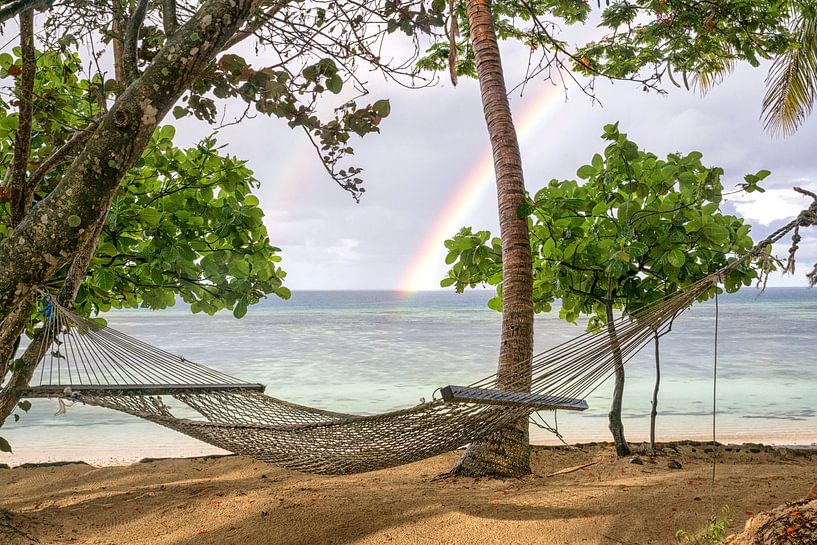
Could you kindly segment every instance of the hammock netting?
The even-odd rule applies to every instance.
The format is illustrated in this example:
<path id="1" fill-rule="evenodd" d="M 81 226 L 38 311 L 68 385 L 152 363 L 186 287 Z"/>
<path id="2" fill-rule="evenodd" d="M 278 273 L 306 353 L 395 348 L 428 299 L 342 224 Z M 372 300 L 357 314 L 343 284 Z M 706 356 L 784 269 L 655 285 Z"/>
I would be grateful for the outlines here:
<path id="1" fill-rule="evenodd" d="M 261 384 L 249 383 L 169 353 L 63 308 L 50 295 L 43 293 L 45 319 L 35 371 L 22 396 L 66 398 L 135 415 L 232 452 L 296 470 L 322 474 L 344 474 L 376 470 L 421 460 L 469 444 L 542 410 L 586 410 L 587 404 L 582 400 L 668 326 L 697 300 L 710 297 L 725 277 L 748 260 L 765 253 L 765 248 L 799 226 L 817 223 L 817 202 L 808 210 L 755 246 L 750 252 L 680 292 L 614 321 L 615 336 L 606 331 L 590 331 L 531 358 L 532 373 L 517 373 L 511 381 L 504 379 L 500 390 L 496 373 L 466 387 L 450 386 L 441 389 L 442 395 L 410 408 L 374 415 L 350 415 L 299 405 L 265 395 Z M 164 401 L 172 398 L 198 413 L 198 418 L 178 418 Z"/>

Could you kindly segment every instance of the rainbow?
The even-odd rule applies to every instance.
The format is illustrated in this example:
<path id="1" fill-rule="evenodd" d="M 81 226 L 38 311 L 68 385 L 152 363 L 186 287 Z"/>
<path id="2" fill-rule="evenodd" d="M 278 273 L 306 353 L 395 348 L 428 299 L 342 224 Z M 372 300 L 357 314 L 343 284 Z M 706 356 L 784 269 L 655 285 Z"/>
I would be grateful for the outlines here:
<path id="1" fill-rule="evenodd" d="M 310 159 L 314 159 L 314 149 L 307 143 L 295 140 L 290 146 L 286 154 L 287 160 L 277 167 L 272 175 L 267 176 L 255 175 L 261 182 L 261 191 L 264 203 L 271 203 L 263 209 L 265 214 L 264 221 L 268 232 L 277 232 L 280 227 L 284 225 L 289 214 L 288 204 L 296 201 L 306 185 L 303 180 L 309 176 Z"/>
<path id="2" fill-rule="evenodd" d="M 456 190 L 425 235 L 421 244 L 413 256 L 398 283 L 398 290 L 404 292 L 413 292 L 438 286 L 438 282 L 442 277 L 441 268 L 446 253 L 443 243 L 461 227 L 464 219 L 486 190 L 493 185 L 495 180 L 492 154 L 490 146 L 481 156 L 469 173 L 459 183 Z M 517 137 L 521 145 L 534 134 L 535 130 L 564 99 L 564 92 L 561 86 L 552 85 L 546 88 L 523 107 L 520 114 L 516 116 Z"/>

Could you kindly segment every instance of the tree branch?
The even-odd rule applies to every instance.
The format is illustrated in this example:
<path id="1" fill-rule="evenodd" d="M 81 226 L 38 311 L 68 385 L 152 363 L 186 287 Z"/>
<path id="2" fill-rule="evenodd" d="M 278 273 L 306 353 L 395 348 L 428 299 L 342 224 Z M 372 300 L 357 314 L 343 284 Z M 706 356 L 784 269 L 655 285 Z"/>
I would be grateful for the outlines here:
<path id="1" fill-rule="evenodd" d="M 162 0 L 162 20 L 164 32 L 166 37 L 170 36 L 175 32 L 178 27 L 176 4 L 176 0 Z"/>
<path id="2" fill-rule="evenodd" d="M 7 3 L 0 8 L 0 24 L 4 23 L 29 9 L 33 13 L 34 10 L 40 11 L 44 11 L 51 8 L 54 0 L 17 0 Z"/>
<path id="3" fill-rule="evenodd" d="M 122 83 L 125 81 L 123 64 L 123 29 L 126 25 L 126 19 L 123 7 L 123 0 L 113 0 L 112 5 L 112 9 L 113 19 L 111 24 L 113 57 L 114 65 L 114 73 L 116 81 Z"/>
<path id="4" fill-rule="evenodd" d="M 63 161 L 74 151 L 87 142 L 97 128 L 98 123 L 95 119 L 86 127 L 77 131 L 74 135 L 43 162 L 31 176 L 29 181 L 30 185 L 36 187 L 43 178 L 55 167 Z"/>
<path id="5" fill-rule="evenodd" d="M 126 84 L 129 84 L 139 77 L 138 62 L 138 37 L 147 13 L 148 4 L 148 0 L 139 0 L 128 22 L 126 32 L 123 43 L 123 73 Z"/>
<path id="6" fill-rule="evenodd" d="M 18 127 L 15 135 L 14 152 L 11 168 L 12 172 L 10 184 L 11 194 L 11 227 L 19 224 L 28 211 L 34 191 L 34 186 L 27 181 L 27 172 L 31 141 L 33 110 L 32 104 L 36 69 L 36 62 L 34 44 L 34 12 L 32 8 L 20 13 L 20 34 L 22 69 L 18 86 L 17 97 L 19 104 Z"/>

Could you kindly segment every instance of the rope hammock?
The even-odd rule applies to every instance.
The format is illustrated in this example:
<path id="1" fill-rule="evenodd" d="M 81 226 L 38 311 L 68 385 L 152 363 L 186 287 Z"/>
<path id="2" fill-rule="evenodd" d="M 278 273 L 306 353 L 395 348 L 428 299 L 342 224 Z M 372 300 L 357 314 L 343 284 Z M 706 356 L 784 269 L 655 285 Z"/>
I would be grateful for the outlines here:
<path id="1" fill-rule="evenodd" d="M 368 416 L 337 413 L 287 402 L 265 395 L 261 384 L 249 383 L 167 352 L 81 316 L 57 304 L 51 296 L 43 292 L 45 323 L 41 336 L 46 339 L 38 355 L 39 364 L 27 388 L 20 391 L 24 397 L 57 397 L 121 411 L 154 422 L 231 452 L 300 471 L 323 474 L 345 474 L 369 471 L 409 463 L 447 452 L 480 439 L 524 417 L 541 410 L 586 410 L 584 398 L 631 358 L 697 300 L 710 297 L 729 273 L 752 259 L 766 255 L 765 248 L 801 226 L 817 224 L 817 200 L 811 208 L 755 246 L 751 251 L 682 291 L 616 321 L 616 337 L 590 331 L 531 358 L 532 375 L 519 376 L 498 390 L 496 373 L 468 386 L 449 386 L 439 389 L 441 396 L 407 409 Z M 196 411 L 202 418 L 177 418 L 161 397 L 168 396 Z"/>

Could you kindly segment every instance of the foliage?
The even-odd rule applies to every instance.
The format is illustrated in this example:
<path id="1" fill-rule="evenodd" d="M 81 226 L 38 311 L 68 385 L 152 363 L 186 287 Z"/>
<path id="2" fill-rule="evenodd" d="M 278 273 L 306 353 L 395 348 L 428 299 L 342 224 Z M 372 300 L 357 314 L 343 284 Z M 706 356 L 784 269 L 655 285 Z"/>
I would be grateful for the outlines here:
<path id="1" fill-rule="evenodd" d="M 312 3 L 285 2 L 275 6 L 260 6 L 258 15 L 249 22 L 243 35 L 256 42 L 259 64 L 254 66 L 247 54 L 236 49 L 207 64 L 172 110 L 175 119 L 191 116 L 211 124 L 222 124 L 227 102 L 245 104 L 244 112 L 231 122 L 240 121 L 255 112 L 283 120 L 292 128 L 302 130 L 315 146 L 317 154 L 332 178 L 357 200 L 365 190 L 359 166 L 344 164 L 353 153 L 352 138 L 379 132 L 379 124 L 390 112 L 388 99 L 361 101 L 368 91 L 358 72 L 361 65 L 376 69 L 389 78 L 413 85 L 417 70 L 411 60 L 388 62 L 380 58 L 384 36 L 394 33 L 416 38 L 417 33 L 429 32 L 443 24 L 443 13 L 436 2 L 417 0 L 405 2 L 386 1 L 359 3 L 334 0 L 320 0 Z M 45 41 L 53 47 L 73 49 L 83 42 L 95 41 L 87 32 L 88 27 L 96 29 L 108 45 L 124 40 L 122 29 L 127 13 L 116 14 L 118 0 L 112 6 L 105 3 L 76 3 L 64 7 L 56 6 L 45 23 Z M 139 33 L 139 46 L 135 52 L 136 67 L 140 69 L 149 64 L 168 43 L 167 18 L 158 5 L 151 3 Z M 176 0 L 178 13 L 198 11 L 201 3 Z M 124 83 L 106 78 L 105 85 L 118 95 L 124 88 Z M 229 43 L 241 43 L 241 35 Z"/>
<path id="2" fill-rule="evenodd" d="M 561 83 L 572 77 L 571 70 L 586 76 L 636 80 L 649 88 L 660 89 L 666 78 L 676 85 L 687 82 L 687 75 L 710 72 L 743 60 L 757 67 L 759 59 L 772 57 L 798 47 L 788 25 L 790 9 L 803 9 L 810 4 L 805 0 L 730 0 L 719 2 L 686 2 L 682 0 L 621 0 L 598 4 L 598 13 L 593 13 L 595 3 L 582 0 L 499 0 L 492 3 L 498 39 L 518 41 L 531 49 L 528 77 L 540 75 Z M 474 53 L 471 48 L 464 0 L 458 0 L 455 9 L 461 37 L 456 43 L 456 63 L 459 74 L 474 77 Z M 592 17 L 607 34 L 575 48 L 557 36 L 561 27 L 587 23 Z M 447 39 L 432 44 L 421 62 L 423 68 L 431 70 L 447 70 L 450 48 Z M 586 91 L 592 92 L 592 86 L 582 85 Z"/>
<path id="3" fill-rule="evenodd" d="M 695 534 L 691 534 L 685 530 L 681 529 L 676 532 L 676 540 L 677 544 L 690 543 L 693 545 L 720 545 L 727 536 L 727 530 L 732 521 L 728 516 L 729 510 L 729 506 L 725 505 L 721 509 L 721 518 L 713 515 L 706 526 L 701 530 Z"/>
<path id="4" fill-rule="evenodd" d="M 155 132 L 147 149 L 134 167 L 126 175 L 113 203 L 86 280 L 77 298 L 77 309 L 86 313 L 124 307 L 164 308 L 174 304 L 177 296 L 191 305 L 191 311 L 212 313 L 227 307 L 239 318 L 245 314 L 248 306 L 268 294 L 289 298 L 289 290 L 281 285 L 285 274 L 279 267 L 278 249 L 270 244 L 258 200 L 251 191 L 260 185 L 243 161 L 221 153 L 214 137 L 203 139 L 197 146 L 182 150 L 173 144 L 174 128 L 166 125 Z M 80 79 L 80 62 L 78 56 L 51 51 L 38 55 L 31 161 L 32 166 L 42 162 L 71 137 L 78 118 L 87 121 L 101 112 L 100 102 L 87 99 L 102 91 L 102 79 Z M 0 158 L 7 165 L 12 155 L 17 116 L 4 101 L 0 105 Z M 54 168 L 40 183 L 35 199 L 46 195 L 63 173 L 65 164 Z M 20 61 L 7 54 L 0 54 L 0 76 L 12 73 Z M 9 205 L 0 203 L 0 242 L 9 233 Z M 49 281 L 56 286 L 60 285 L 64 269 Z"/>
<path id="5" fill-rule="evenodd" d="M 537 312 L 548 311 L 557 299 L 560 303 L 560 316 L 574 323 L 581 314 L 591 315 L 590 328 L 605 321 L 605 302 L 611 300 L 615 307 L 628 313 L 677 291 L 722 267 L 751 248 L 750 227 L 740 218 L 722 213 L 720 209 L 723 197 L 722 168 L 703 166 L 701 153 L 670 154 L 664 159 L 642 150 L 614 125 L 605 126 L 603 137 L 609 143 L 602 154 L 595 154 L 590 163 L 579 168 L 577 174 L 583 183 L 572 180 L 553 180 L 518 211 L 529 218 L 534 259 L 534 299 Z M 501 258 L 498 239 L 490 239 L 490 233 L 465 228 L 445 243 L 449 251 L 446 260 L 452 267 L 441 286 L 455 286 L 457 291 L 483 283 L 497 286 L 497 295 L 488 305 L 495 309 L 501 309 Z M 757 276 L 757 268 L 747 263 L 724 278 L 725 289 L 731 292 L 751 283 Z M 757 183 L 770 174 L 767 170 L 747 176 L 746 191 L 758 190 Z"/>

